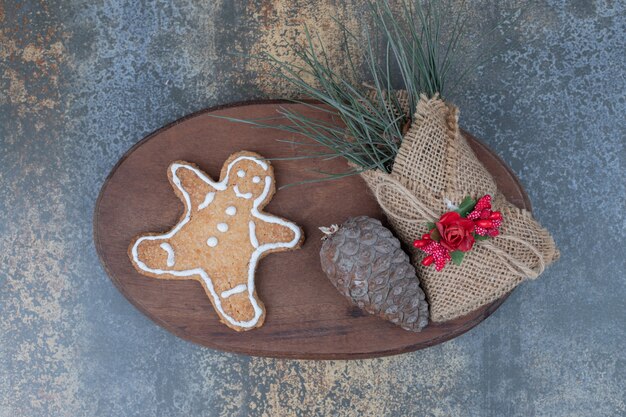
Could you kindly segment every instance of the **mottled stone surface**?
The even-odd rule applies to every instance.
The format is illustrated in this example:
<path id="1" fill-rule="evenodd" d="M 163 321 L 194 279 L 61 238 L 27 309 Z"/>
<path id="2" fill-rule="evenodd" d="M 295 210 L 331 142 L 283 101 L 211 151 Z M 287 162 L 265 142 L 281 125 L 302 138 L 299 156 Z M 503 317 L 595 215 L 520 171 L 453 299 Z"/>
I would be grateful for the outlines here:
<path id="1" fill-rule="evenodd" d="M 625 181 L 626 103 L 625 58 L 626 4 L 617 0 L 530 1 L 516 12 L 515 1 L 471 1 L 469 54 L 477 54 L 475 40 L 505 16 L 518 15 L 518 19 L 487 36 L 493 59 L 463 82 L 450 99 L 462 108 L 462 125 L 493 147 L 513 168 L 527 188 L 539 220 L 553 232 L 563 257 L 537 281 L 523 284 L 492 317 L 462 337 L 427 350 L 389 358 L 348 362 L 288 361 L 242 357 L 207 349 L 179 340 L 143 316 L 119 294 L 100 266 L 92 242 L 92 211 L 99 188 L 118 158 L 146 134 L 190 112 L 225 102 L 290 94 L 274 78 L 229 52 L 254 53 L 265 50 L 289 58 L 285 37 L 302 37 L 302 22 L 323 30 L 322 39 L 332 45 L 340 37 L 329 16 L 338 16 L 354 31 L 365 33 L 361 1 L 282 1 L 14 1 L 0 3 L 0 416 L 136 416 L 325 415 L 348 416 L 622 416 L 626 414 L 626 353 Z M 331 52 L 339 67 L 346 65 L 339 50 Z"/>

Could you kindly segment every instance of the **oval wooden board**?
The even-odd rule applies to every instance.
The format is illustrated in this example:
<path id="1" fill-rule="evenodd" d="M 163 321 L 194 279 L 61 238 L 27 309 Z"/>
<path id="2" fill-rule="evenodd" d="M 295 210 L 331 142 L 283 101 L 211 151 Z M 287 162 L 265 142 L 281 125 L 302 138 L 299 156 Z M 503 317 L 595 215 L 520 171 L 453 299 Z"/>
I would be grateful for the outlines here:
<path id="1" fill-rule="evenodd" d="M 461 318 L 444 323 L 430 325 L 420 333 L 409 332 L 378 318 L 366 315 L 342 298 L 322 272 L 319 265 L 320 234 L 318 227 L 342 222 L 351 216 L 366 215 L 383 219 L 382 213 L 361 178 L 354 176 L 338 180 L 289 187 L 277 192 L 266 211 L 294 221 L 303 227 L 307 240 L 300 250 L 269 255 L 260 262 L 256 277 L 258 293 L 268 309 L 264 327 L 239 334 L 221 324 L 200 284 L 195 281 L 171 281 L 154 279 L 138 274 L 129 261 L 126 250 L 132 238 L 142 232 L 168 231 L 180 217 L 183 207 L 171 188 L 166 175 L 168 164 L 177 159 L 195 163 L 214 178 L 218 178 L 221 167 L 230 154 L 240 150 L 255 151 L 269 159 L 301 155 L 307 151 L 275 139 L 301 139 L 276 130 L 258 128 L 213 117 L 211 115 L 245 118 L 275 117 L 280 107 L 331 119 L 332 115 L 316 112 L 303 105 L 269 101 L 240 104 L 201 111 L 170 124 L 142 140 L 124 155 L 105 181 L 96 204 L 94 216 L 94 238 L 96 248 L 105 269 L 121 293 L 141 311 L 157 323 L 182 338 L 211 348 L 251 355 L 288 358 L 325 359 L 353 359 L 390 355 L 412 351 L 444 342 L 465 332 L 478 324 L 498 308 L 506 296 Z M 468 134 L 469 144 L 497 180 L 500 188 L 513 204 L 530 209 L 528 198 L 514 175 L 496 155 Z M 311 168 L 340 172 L 348 169 L 344 161 L 337 159 L 320 163 L 317 159 L 273 160 L 278 186 L 312 178 Z"/>

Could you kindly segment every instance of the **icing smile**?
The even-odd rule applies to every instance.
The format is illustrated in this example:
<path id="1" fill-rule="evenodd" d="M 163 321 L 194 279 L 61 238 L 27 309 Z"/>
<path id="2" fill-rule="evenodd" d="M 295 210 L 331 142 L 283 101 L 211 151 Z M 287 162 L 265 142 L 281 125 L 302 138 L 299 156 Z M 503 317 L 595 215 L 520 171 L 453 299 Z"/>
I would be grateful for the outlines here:
<path id="1" fill-rule="evenodd" d="M 237 197 L 243 198 L 246 199 L 251 199 L 253 195 L 250 192 L 244 193 L 240 191 L 238 185 L 235 185 L 234 187 L 234 191 Z"/>
<path id="2" fill-rule="evenodd" d="M 253 198 L 255 194 L 251 191 L 247 191 L 244 189 L 240 188 L 240 184 L 234 184 L 233 188 L 235 195 L 240 198 L 249 199 Z M 252 184 L 258 184 L 262 182 L 262 178 L 258 176 L 254 176 L 252 179 Z M 265 177 L 264 192 L 265 188 L 271 186 L 272 179 L 269 177 Z M 258 185 L 254 187 L 258 189 Z"/>

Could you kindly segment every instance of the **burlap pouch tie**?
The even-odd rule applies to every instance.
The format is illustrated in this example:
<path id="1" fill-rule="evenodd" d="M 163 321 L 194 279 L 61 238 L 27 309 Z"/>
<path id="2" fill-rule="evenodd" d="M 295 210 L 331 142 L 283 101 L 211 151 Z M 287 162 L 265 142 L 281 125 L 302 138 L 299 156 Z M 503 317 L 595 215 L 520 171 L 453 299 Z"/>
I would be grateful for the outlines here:
<path id="1" fill-rule="evenodd" d="M 405 135 L 390 175 L 377 169 L 361 173 L 401 240 L 412 250 L 412 259 L 429 300 L 432 320 L 437 322 L 450 320 L 468 313 L 503 296 L 527 278 L 536 279 L 546 266 L 556 260 L 559 254 L 551 235 L 528 212 L 509 203 L 497 189 L 495 181 L 476 157 L 459 130 L 457 109 L 437 98 L 420 97 L 411 127 Z M 437 221 L 442 214 L 452 210 L 467 196 L 478 198 L 491 194 L 493 210 L 502 212 L 503 220 L 499 237 L 476 242 L 471 251 L 467 252 L 461 265 L 448 263 L 442 271 L 420 265 L 425 253 L 412 247 L 412 242 L 428 231 L 427 223 Z"/>

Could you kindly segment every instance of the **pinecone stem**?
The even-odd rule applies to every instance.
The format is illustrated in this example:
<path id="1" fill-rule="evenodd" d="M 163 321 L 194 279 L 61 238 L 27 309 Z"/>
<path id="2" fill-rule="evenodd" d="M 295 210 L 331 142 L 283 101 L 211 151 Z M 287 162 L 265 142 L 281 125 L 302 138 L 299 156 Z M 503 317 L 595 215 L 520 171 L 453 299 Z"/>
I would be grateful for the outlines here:
<path id="1" fill-rule="evenodd" d="M 325 240 L 332 236 L 333 235 L 339 230 L 339 226 L 336 224 L 334 224 L 328 227 L 319 227 L 319 230 L 324 234 L 321 239 Z"/>

